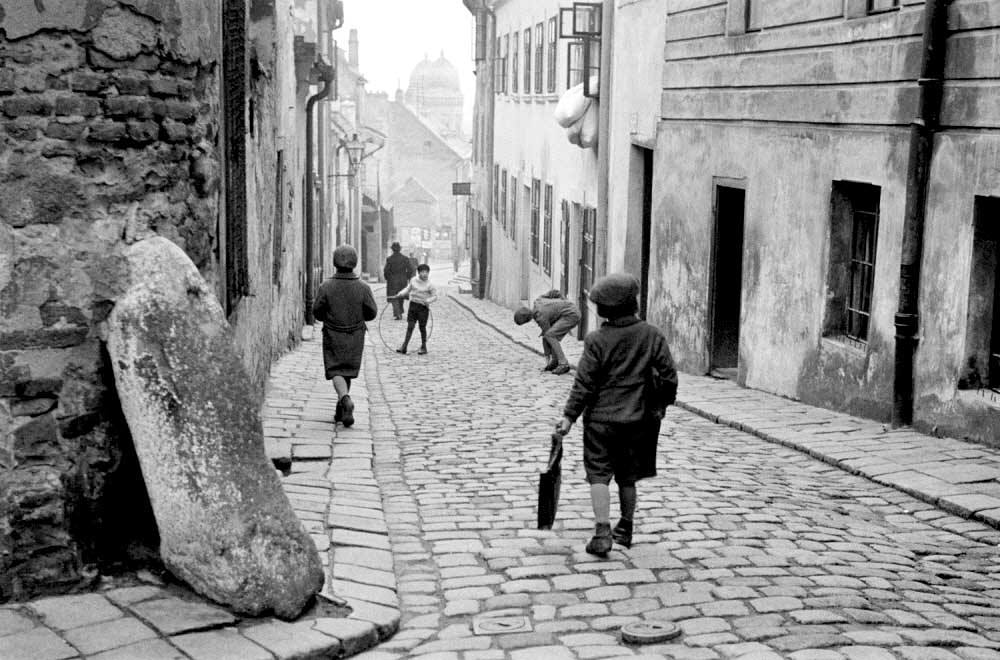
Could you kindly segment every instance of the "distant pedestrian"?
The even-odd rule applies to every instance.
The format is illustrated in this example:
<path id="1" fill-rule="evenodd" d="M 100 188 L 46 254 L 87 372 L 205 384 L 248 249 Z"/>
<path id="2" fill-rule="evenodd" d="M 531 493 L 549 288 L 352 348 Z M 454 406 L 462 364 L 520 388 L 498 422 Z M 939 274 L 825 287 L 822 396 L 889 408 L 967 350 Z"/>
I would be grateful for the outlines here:
<path id="1" fill-rule="evenodd" d="M 595 534 L 585 548 L 589 554 L 606 556 L 614 542 L 631 547 L 636 499 L 636 481 L 656 474 L 656 447 L 661 421 L 667 406 L 675 401 L 678 382 L 677 375 L 665 337 L 660 330 L 637 318 L 639 282 L 633 275 L 611 274 L 597 281 L 590 290 L 589 299 L 596 304 L 600 316 L 607 319 L 599 329 L 587 335 L 575 379 L 564 409 L 564 416 L 557 426 L 557 433 L 565 435 L 579 416 L 583 416 L 584 465 L 595 519 Z M 618 486 L 621 517 L 613 531 L 610 525 L 610 500 L 609 485 L 613 476 Z"/>
<path id="2" fill-rule="evenodd" d="M 559 290 L 553 289 L 534 300 L 533 308 L 521 307 L 514 313 L 514 321 L 518 326 L 534 320 L 541 329 L 543 352 L 548 361 L 543 370 L 559 375 L 569 372 L 570 368 L 560 341 L 580 322 L 580 314 L 576 305 L 566 299 Z"/>
<path id="3" fill-rule="evenodd" d="M 419 259 L 413 254 L 412 250 L 409 254 L 408 258 L 411 264 L 413 271 L 415 272 L 420 263 Z"/>
<path id="4" fill-rule="evenodd" d="M 336 248 L 332 259 L 337 273 L 321 285 L 313 309 L 314 317 L 323 322 L 323 354 L 326 379 L 332 380 L 338 399 L 334 421 L 341 421 L 346 428 L 352 426 L 354 405 L 349 395 L 351 380 L 358 376 L 363 353 L 366 328 L 365 322 L 376 318 L 378 311 L 371 289 L 353 272 L 358 260 L 356 249 L 349 245 L 341 245 Z"/>
<path id="5" fill-rule="evenodd" d="M 394 241 L 391 245 L 392 254 L 387 258 L 384 269 L 384 276 L 386 283 L 386 290 L 387 300 L 391 301 L 393 309 L 393 318 L 401 321 L 403 310 L 403 300 L 393 296 L 403 289 L 416 272 L 409 258 L 401 254 L 401 245 Z"/>
<path id="6" fill-rule="evenodd" d="M 403 354 L 407 354 L 407 348 L 413 332 L 415 325 L 419 325 L 421 344 L 417 354 L 423 355 L 427 353 L 427 323 L 429 316 L 429 305 L 436 301 L 438 297 L 434 286 L 429 280 L 430 267 L 426 264 L 420 264 L 417 268 L 417 276 L 411 279 L 407 286 L 396 294 L 397 299 L 409 297 L 410 301 L 407 316 L 407 327 L 404 342 L 397 352 Z"/>

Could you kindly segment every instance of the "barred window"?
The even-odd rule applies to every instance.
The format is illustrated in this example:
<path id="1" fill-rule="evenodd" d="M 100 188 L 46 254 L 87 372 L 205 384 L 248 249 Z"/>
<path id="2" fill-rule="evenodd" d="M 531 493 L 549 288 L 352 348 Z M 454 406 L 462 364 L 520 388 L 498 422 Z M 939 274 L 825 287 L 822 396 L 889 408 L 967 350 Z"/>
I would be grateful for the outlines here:
<path id="1" fill-rule="evenodd" d="M 531 28 L 523 30 L 524 52 L 523 92 L 530 95 L 532 87 L 532 59 L 533 55 L 532 50 L 532 33 Z"/>
<path id="2" fill-rule="evenodd" d="M 832 215 L 831 224 L 830 259 L 828 274 L 827 310 L 824 325 L 824 334 L 843 338 L 861 345 L 866 344 L 869 334 L 875 271 L 876 250 L 878 231 L 880 188 L 872 185 L 838 180 L 833 185 L 831 204 Z"/>

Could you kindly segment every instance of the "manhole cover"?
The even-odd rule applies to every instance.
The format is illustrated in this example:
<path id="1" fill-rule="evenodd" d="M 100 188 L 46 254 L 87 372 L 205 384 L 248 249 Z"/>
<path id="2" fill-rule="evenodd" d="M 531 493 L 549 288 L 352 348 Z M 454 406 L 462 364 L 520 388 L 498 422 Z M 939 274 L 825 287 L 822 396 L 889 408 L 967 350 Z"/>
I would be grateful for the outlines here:
<path id="1" fill-rule="evenodd" d="M 488 616 L 478 617 L 473 620 L 473 631 L 475 635 L 491 635 L 511 633 L 531 632 L 532 628 L 531 624 L 527 616 L 516 615 L 518 616 L 496 616 L 492 617 Z"/>
<path id="2" fill-rule="evenodd" d="M 681 635 L 681 629 L 673 623 L 667 622 L 646 621 L 626 624 L 621 629 L 622 637 L 625 642 L 635 644 L 651 644 L 673 639 Z"/>

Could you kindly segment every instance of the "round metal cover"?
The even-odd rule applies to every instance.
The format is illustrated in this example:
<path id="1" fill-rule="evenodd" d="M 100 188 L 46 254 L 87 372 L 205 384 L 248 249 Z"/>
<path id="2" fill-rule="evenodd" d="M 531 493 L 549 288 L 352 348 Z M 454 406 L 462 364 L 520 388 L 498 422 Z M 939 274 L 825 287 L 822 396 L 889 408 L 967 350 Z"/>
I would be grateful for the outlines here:
<path id="1" fill-rule="evenodd" d="M 670 622 L 645 621 L 626 624 L 620 628 L 624 642 L 635 644 L 651 644 L 673 639 L 681 635 L 681 629 L 676 625 Z"/>

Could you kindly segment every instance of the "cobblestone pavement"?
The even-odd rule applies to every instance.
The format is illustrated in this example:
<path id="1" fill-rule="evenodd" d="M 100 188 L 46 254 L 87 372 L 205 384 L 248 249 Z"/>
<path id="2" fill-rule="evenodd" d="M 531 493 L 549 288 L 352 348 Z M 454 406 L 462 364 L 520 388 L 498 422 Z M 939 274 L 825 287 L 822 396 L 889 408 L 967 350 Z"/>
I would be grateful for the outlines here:
<path id="1" fill-rule="evenodd" d="M 457 660 L 633 657 L 694 658 L 1000 658 L 1000 533 L 988 526 L 950 514 L 894 488 L 872 482 L 803 453 L 673 407 L 664 422 L 657 477 L 640 483 L 635 545 L 601 560 L 582 552 L 592 528 L 587 489 L 583 481 L 578 427 L 567 437 L 562 500 L 554 531 L 534 530 L 537 475 L 572 377 L 541 373 L 542 359 L 518 342 L 535 340 L 505 321 L 509 310 L 492 309 L 507 337 L 483 322 L 486 304 L 463 297 L 439 302 L 428 356 L 400 355 L 377 345 L 365 363 L 375 441 L 376 465 L 395 562 L 402 619 L 399 634 L 359 657 L 365 660 Z M 670 643 L 640 647 L 624 645 L 617 632 L 622 624 L 645 620 L 675 621 L 684 635 Z M 527 616 L 531 631 L 474 635 L 473 623 L 486 614 Z M 682 375 L 682 396 L 689 379 Z"/>

